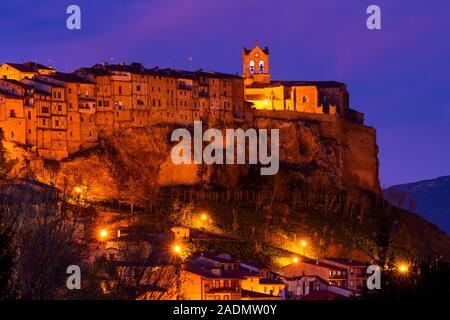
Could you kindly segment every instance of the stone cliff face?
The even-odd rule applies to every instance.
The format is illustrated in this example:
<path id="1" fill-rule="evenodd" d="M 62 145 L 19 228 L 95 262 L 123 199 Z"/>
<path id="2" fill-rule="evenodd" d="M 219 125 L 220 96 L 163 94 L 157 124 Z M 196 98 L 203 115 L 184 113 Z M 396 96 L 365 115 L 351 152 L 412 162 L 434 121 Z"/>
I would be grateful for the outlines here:
<path id="1" fill-rule="evenodd" d="M 62 190 L 68 191 L 76 186 L 84 186 L 90 196 L 100 199 L 122 199 L 124 191 L 139 180 L 139 185 L 149 188 L 157 188 L 170 185 L 212 184 L 227 187 L 237 186 L 239 179 L 247 175 L 249 165 L 217 165 L 211 166 L 190 164 L 176 165 L 171 162 L 170 152 L 174 143 L 170 141 L 170 136 L 174 128 L 167 125 L 140 129 L 129 129 L 104 140 L 94 149 L 59 162 L 45 162 L 37 157 L 31 152 L 18 152 L 19 147 L 9 154 L 19 160 L 11 175 L 18 176 L 32 175 L 45 182 L 53 182 Z M 280 129 L 280 165 L 289 167 L 299 172 L 301 177 L 307 182 L 315 183 L 318 179 L 342 188 L 357 187 L 379 193 L 377 148 L 374 128 L 357 125 L 333 116 L 327 117 L 310 115 L 302 119 L 285 117 L 275 118 L 260 114 L 251 119 L 244 126 L 259 129 Z"/>
<path id="2" fill-rule="evenodd" d="M 372 128 L 352 123 L 333 116 L 320 116 L 308 115 L 301 119 L 289 119 L 289 114 L 284 118 L 276 119 L 262 115 L 253 120 L 256 128 L 280 128 L 280 160 L 286 165 L 298 167 L 300 171 L 305 170 L 313 178 L 321 178 L 339 187 L 356 187 L 368 190 L 378 194 L 381 192 L 378 177 L 378 148 L 376 142 L 376 131 Z"/>

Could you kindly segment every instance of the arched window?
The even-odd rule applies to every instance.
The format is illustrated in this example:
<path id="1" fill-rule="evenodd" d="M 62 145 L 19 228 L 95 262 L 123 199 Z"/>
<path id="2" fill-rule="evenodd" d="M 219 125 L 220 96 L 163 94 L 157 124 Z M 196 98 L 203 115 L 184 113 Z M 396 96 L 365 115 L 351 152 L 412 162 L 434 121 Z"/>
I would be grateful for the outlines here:
<path id="1" fill-rule="evenodd" d="M 259 72 L 260 74 L 264 74 L 264 62 L 265 61 L 261 60 L 259 62 Z"/>
<path id="2" fill-rule="evenodd" d="M 250 60 L 249 66 L 250 68 L 250 74 L 254 74 L 255 70 L 255 64 L 254 60 Z"/>
<path id="3" fill-rule="evenodd" d="M 303 100 L 302 98 L 303 103 L 307 103 L 308 101 L 308 100 L 307 96 L 303 96 Z"/>

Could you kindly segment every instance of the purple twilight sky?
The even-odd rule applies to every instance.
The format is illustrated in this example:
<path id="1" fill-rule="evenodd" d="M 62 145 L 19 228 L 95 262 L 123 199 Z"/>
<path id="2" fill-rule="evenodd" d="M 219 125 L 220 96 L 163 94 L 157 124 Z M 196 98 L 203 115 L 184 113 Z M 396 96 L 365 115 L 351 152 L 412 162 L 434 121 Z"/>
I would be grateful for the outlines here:
<path id="1" fill-rule="evenodd" d="M 251 47 L 257 38 L 262 46 L 269 45 L 271 54 L 271 71 L 273 79 L 314 80 L 337 80 L 348 84 L 352 107 L 365 113 L 367 124 L 376 127 L 378 135 L 381 183 L 385 186 L 450 174 L 450 2 L 446 0 L 411 0 L 407 1 L 379 0 L 313 0 L 269 0 L 265 1 L 243 0 L 69 0 L 38 0 L 0 0 L 0 63 L 30 60 L 53 65 L 60 70 L 67 71 L 105 61 L 141 62 L 148 66 L 190 68 L 189 56 L 193 57 L 192 68 L 234 73 L 241 72 L 241 46 Z M 382 30 L 372 32 L 366 28 L 366 8 L 372 4 L 380 5 L 382 12 Z M 70 31 L 66 28 L 66 7 L 74 3 L 81 7 L 82 30 Z"/>

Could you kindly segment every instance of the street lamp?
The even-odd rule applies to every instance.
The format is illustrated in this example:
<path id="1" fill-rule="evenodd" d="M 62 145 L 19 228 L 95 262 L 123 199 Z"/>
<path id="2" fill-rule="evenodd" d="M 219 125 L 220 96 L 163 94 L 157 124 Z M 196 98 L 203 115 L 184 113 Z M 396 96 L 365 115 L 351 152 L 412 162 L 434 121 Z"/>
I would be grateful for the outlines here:
<path id="1" fill-rule="evenodd" d="M 173 246 L 173 249 L 174 253 L 179 254 L 177 255 L 181 254 L 182 248 L 181 250 L 181 246 L 180 246 L 176 244 L 176 245 Z"/>
<path id="2" fill-rule="evenodd" d="M 107 236 L 108 235 L 108 231 L 105 229 L 101 229 L 100 231 L 100 235 L 101 241 L 105 241 L 104 240 Z"/>
<path id="3" fill-rule="evenodd" d="M 178 244 L 174 244 L 172 248 L 173 252 L 179 257 L 176 260 L 175 266 L 176 280 L 176 300 L 180 300 L 181 282 L 181 268 L 182 258 L 181 253 L 182 255 L 182 249 L 180 245 Z"/>
<path id="4" fill-rule="evenodd" d="M 305 255 L 306 248 L 307 246 L 307 242 L 304 240 L 303 239 L 300 243 L 300 244 L 302 248 L 302 252 L 304 252 L 301 254 Z"/>
<path id="5" fill-rule="evenodd" d="M 298 257 L 294 257 L 293 259 L 293 263 L 298 263 L 299 262 L 299 258 Z"/>
<path id="6" fill-rule="evenodd" d="M 403 274 L 407 273 L 409 271 L 409 267 L 405 264 L 401 264 L 398 268 L 398 271 Z"/>

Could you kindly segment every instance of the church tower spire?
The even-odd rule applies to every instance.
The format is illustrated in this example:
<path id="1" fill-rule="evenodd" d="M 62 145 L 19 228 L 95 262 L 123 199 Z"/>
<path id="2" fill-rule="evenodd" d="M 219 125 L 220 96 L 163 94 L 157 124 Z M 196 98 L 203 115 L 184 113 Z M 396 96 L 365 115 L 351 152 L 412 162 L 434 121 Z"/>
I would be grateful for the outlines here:
<path id="1" fill-rule="evenodd" d="M 242 55 L 243 67 L 243 73 L 242 75 L 245 80 L 245 85 L 250 85 L 253 83 L 268 84 L 270 83 L 269 62 L 269 50 L 267 46 L 263 49 L 260 48 L 257 39 L 253 48 L 249 50 L 244 47 Z"/>

